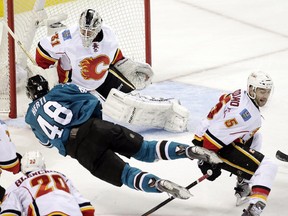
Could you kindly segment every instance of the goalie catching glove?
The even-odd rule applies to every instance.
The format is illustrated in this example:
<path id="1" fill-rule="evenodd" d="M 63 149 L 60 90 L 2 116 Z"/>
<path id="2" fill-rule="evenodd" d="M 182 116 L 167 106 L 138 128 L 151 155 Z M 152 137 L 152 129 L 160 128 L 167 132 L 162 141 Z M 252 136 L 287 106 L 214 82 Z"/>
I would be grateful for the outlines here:
<path id="1" fill-rule="evenodd" d="M 172 99 L 154 98 L 131 93 L 127 94 L 117 90 L 118 89 L 112 89 L 109 94 L 106 100 L 103 104 L 103 113 L 108 116 L 117 121 L 141 126 L 146 126 L 165 129 L 165 130 L 173 132 L 182 132 L 187 130 L 187 126 L 189 114 L 189 112 L 186 108 L 179 104 L 178 100 Z"/>
<path id="2" fill-rule="evenodd" d="M 128 58 L 123 58 L 125 59 L 120 60 L 114 64 L 114 68 L 123 74 L 135 87 L 137 90 L 143 89 L 147 86 L 151 84 L 152 77 L 154 73 L 153 73 L 152 69 L 149 64 L 145 63 L 136 62 Z"/>

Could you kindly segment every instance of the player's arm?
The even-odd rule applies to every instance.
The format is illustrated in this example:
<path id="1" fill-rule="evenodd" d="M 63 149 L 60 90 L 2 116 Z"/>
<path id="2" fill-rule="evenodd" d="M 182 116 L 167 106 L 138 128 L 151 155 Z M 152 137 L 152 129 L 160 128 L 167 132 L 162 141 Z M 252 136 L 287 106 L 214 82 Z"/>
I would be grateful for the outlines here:
<path id="1" fill-rule="evenodd" d="M 65 177 L 66 181 L 67 186 L 68 184 L 69 190 L 71 194 L 77 202 L 81 211 L 83 216 L 94 216 L 95 209 L 94 208 L 90 202 L 89 200 L 85 199 L 75 187 L 72 182 L 71 180 L 70 180 Z"/>
<path id="2" fill-rule="evenodd" d="M 15 215 L 22 215 L 21 209 L 22 211 L 22 206 L 19 200 L 19 193 L 18 195 L 16 191 L 11 191 L 7 193 L 6 194 L 2 203 L 1 206 L 0 210 L 1 210 L 0 216 Z M 9 190 L 8 188 L 7 190 Z"/>
<path id="3" fill-rule="evenodd" d="M 35 59 L 38 66 L 44 69 L 47 69 L 54 65 L 57 61 L 59 59 L 55 57 L 56 54 L 52 55 L 52 51 L 51 46 L 48 42 L 46 38 L 45 39 L 45 40 L 40 41 L 37 46 L 36 49 L 36 59 Z"/>
<path id="4" fill-rule="evenodd" d="M 33 75 L 34 74 L 40 74 L 46 78 L 49 82 L 50 86 L 53 86 L 58 83 L 61 78 L 59 76 L 59 80 L 58 77 L 57 70 L 50 68 L 54 68 L 57 64 L 58 60 L 63 56 L 61 54 L 57 53 L 57 46 L 56 48 L 52 46 L 50 40 L 52 39 L 49 37 L 42 39 L 38 44 L 36 48 L 36 52 L 35 59 L 37 65 L 33 64 L 28 66 Z"/>
<path id="5" fill-rule="evenodd" d="M 17 153 L 16 154 L 16 149 L 15 144 L 11 141 L 10 134 L 6 125 L 4 122 L 0 121 L 0 150 L 1 154 L 0 161 L 0 168 L 10 172 L 12 172 L 15 174 L 19 172 L 20 170 L 20 163 L 21 155 Z"/>
<path id="6" fill-rule="evenodd" d="M 2 162 L 0 164 L 0 168 L 7 171 L 12 172 L 14 174 L 16 174 L 20 172 L 20 168 L 21 164 L 20 166 L 21 155 L 18 153 L 14 154 L 16 155 L 15 158 L 12 159 L 8 161 Z"/>

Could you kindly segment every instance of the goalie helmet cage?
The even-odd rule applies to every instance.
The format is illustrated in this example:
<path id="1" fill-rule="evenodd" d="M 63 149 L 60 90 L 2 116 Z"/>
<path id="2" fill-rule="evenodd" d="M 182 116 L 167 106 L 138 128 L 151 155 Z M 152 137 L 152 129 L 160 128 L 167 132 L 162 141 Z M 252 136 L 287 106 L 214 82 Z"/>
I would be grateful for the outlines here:
<path id="1" fill-rule="evenodd" d="M 150 0 L 25 0 L 4 0 L 0 2 L 1 12 L 1 20 L 7 23 L 10 28 L 15 34 L 20 42 L 30 54 L 34 57 L 37 44 L 41 38 L 47 36 L 50 32 L 49 24 L 60 22 L 68 27 L 78 23 L 79 17 L 82 11 L 89 8 L 97 10 L 100 14 L 105 24 L 109 25 L 113 29 L 117 36 L 119 45 L 125 56 L 137 61 L 151 63 L 151 40 L 150 17 Z M 27 56 L 14 40 L 5 28 L 1 25 L 0 31 L 1 35 L 0 48 L 0 59 L 1 63 L 0 70 L 0 113 L 9 113 L 9 118 L 16 118 L 19 103 L 16 99 L 18 90 L 23 90 L 23 83 L 26 83 L 27 73 L 24 69 L 32 63 Z"/>

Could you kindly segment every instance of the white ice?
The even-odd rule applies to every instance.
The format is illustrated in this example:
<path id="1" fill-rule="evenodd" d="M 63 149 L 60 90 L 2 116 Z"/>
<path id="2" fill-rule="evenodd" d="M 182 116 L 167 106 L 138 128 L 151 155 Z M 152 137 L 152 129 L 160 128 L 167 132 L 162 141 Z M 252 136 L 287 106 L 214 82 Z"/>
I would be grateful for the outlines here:
<path id="1" fill-rule="evenodd" d="M 267 107 L 262 110 L 263 116 L 263 126 L 260 131 L 263 135 L 263 153 L 274 159 L 279 166 L 278 173 L 270 195 L 263 216 L 284 215 L 287 210 L 288 164 L 275 159 L 275 152 L 279 149 L 288 153 L 286 134 L 288 102 L 288 14 L 288 0 L 282 0 L 185 0 L 151 0 L 152 26 L 152 63 L 155 73 L 154 84 L 143 92 L 153 96 L 174 97 L 179 98 L 183 105 L 187 106 L 191 113 L 188 132 L 176 134 L 154 129 L 145 129 L 128 126 L 144 135 L 146 139 L 166 139 L 189 143 L 193 137 L 193 131 L 199 122 L 214 104 L 221 93 L 246 87 L 246 78 L 252 70 L 263 70 L 270 73 L 275 83 L 275 89 L 272 99 Z M 166 194 L 149 194 L 132 190 L 124 186 L 120 188 L 108 184 L 94 177 L 74 160 L 68 157 L 64 158 L 57 153 L 56 149 L 47 149 L 41 146 L 21 117 L 11 120 L 6 117 L 2 117 L 9 126 L 12 138 L 20 153 L 30 150 L 41 150 L 46 158 L 48 168 L 60 171 L 70 177 L 84 196 L 91 200 L 96 209 L 96 215 L 109 216 L 115 215 L 130 216 L 141 215 L 168 197 Z M 241 215 L 242 209 L 247 206 L 235 207 L 235 199 L 234 195 L 235 177 L 230 177 L 230 173 L 223 171 L 222 175 L 214 182 L 204 181 L 190 190 L 194 196 L 187 201 L 175 200 L 157 211 L 152 215 L 167 216 L 208 216 Z M 194 161 L 184 159 L 173 161 L 162 161 L 151 164 L 144 163 L 131 159 L 124 159 L 132 165 L 178 183 L 184 186 L 189 184 L 202 175 Z M 18 177 L 3 171 L 0 181 L 2 186 L 8 186 Z M 25 110 L 27 106 L 26 99 L 20 98 L 18 102 L 21 110 Z"/>

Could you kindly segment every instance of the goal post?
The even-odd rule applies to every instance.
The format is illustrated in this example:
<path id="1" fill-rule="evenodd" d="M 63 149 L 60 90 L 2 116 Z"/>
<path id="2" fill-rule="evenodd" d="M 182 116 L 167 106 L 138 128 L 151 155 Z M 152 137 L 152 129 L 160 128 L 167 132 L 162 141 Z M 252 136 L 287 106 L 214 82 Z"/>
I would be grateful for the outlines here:
<path id="1" fill-rule="evenodd" d="M 118 39 L 119 45 L 125 56 L 129 57 L 136 61 L 151 63 L 151 31 L 150 24 L 151 20 L 150 11 L 150 0 L 24 0 L 3 0 L 0 4 L 0 16 L 1 22 L 6 22 L 10 28 L 21 42 L 27 51 L 34 58 L 37 45 L 40 39 L 52 33 L 54 25 L 60 24 L 68 27 L 77 24 L 82 11 L 89 8 L 97 10 L 100 14 L 105 24 L 109 25 L 114 31 Z M 0 86 L 0 113 L 9 113 L 9 118 L 16 118 L 19 103 L 16 99 L 19 91 L 23 91 L 23 83 L 26 83 L 27 77 L 27 73 L 24 69 L 32 63 L 25 53 L 9 33 L 4 26 L 0 30 L 0 82 L 4 84 Z"/>
<path id="2" fill-rule="evenodd" d="M 17 112 L 16 85 L 16 78 L 15 57 L 15 43 L 14 39 L 12 35 L 8 35 L 8 45 L 9 43 L 8 50 L 8 59 L 10 64 L 9 65 L 7 69 L 9 68 L 9 79 L 6 81 L 9 81 L 9 90 L 10 94 L 5 96 L 6 102 L 9 102 L 9 106 L 10 110 L 9 115 L 10 118 L 16 118 L 17 116 Z M 8 1 L 7 4 L 7 10 L 8 8 L 7 15 L 7 24 L 11 31 L 14 31 L 14 8 L 13 1 Z"/>

